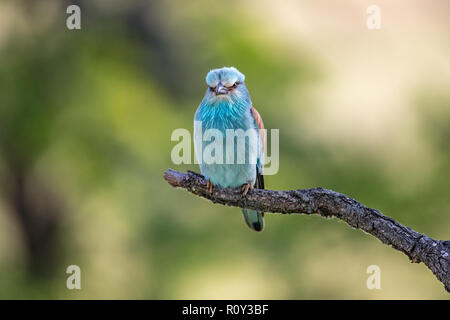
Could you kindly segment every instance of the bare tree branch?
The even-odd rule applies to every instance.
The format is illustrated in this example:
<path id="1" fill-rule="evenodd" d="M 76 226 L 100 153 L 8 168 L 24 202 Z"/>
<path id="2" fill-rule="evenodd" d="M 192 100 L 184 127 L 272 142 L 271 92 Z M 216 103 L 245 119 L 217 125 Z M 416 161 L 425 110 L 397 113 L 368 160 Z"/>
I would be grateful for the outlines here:
<path id="1" fill-rule="evenodd" d="M 446 290 L 450 293 L 450 241 L 438 241 L 404 226 L 393 219 L 384 215 L 377 210 L 366 207 L 355 200 L 343 194 L 334 191 L 321 188 L 282 191 L 254 189 L 242 198 L 240 188 L 234 189 L 226 189 L 215 187 L 212 194 L 209 193 L 203 175 L 193 172 L 182 173 L 168 168 L 164 175 L 164 179 L 172 186 L 183 188 L 194 194 L 219 204 L 252 209 L 265 212 L 288 214 L 318 214 L 325 217 L 335 217 L 344 221 L 352 227 L 362 230 L 376 237 L 383 243 L 391 246 L 407 255 L 412 262 L 418 263 L 423 262 L 444 285 Z"/>

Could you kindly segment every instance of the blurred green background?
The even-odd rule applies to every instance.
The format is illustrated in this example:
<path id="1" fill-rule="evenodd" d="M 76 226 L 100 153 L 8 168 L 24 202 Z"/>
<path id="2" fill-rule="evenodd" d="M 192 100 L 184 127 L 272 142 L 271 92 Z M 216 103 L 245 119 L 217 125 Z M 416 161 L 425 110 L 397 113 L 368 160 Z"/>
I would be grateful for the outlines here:
<path id="1" fill-rule="evenodd" d="M 320 186 L 342 192 L 430 237 L 446 240 L 450 239 L 450 126 L 449 1 L 377 1 L 382 13 L 381 30 L 366 29 L 366 9 L 372 1 L 257 1 L 97 1 L 0 1 L 0 8 L 0 298 L 137 299 L 330 299 L 449 298 L 442 285 L 423 264 L 411 264 L 407 257 L 341 222 L 314 216 L 266 215 L 266 230 L 260 234 L 248 230 L 238 209 L 221 206 L 172 188 L 161 178 L 166 168 L 200 171 L 196 165 L 174 165 L 171 161 L 171 132 L 177 128 L 193 129 L 193 115 L 205 92 L 205 74 L 214 67 L 235 66 L 246 75 L 247 86 L 267 128 L 280 128 L 280 169 L 277 175 L 265 177 L 269 189 L 293 189 Z M 82 290 L 67 290 L 65 269 L 72 263 L 81 267 Z M 72 3 L 81 6 L 81 30 L 66 29 L 66 7 Z M 373 263 L 381 268 L 381 290 L 366 289 L 366 268 Z"/>

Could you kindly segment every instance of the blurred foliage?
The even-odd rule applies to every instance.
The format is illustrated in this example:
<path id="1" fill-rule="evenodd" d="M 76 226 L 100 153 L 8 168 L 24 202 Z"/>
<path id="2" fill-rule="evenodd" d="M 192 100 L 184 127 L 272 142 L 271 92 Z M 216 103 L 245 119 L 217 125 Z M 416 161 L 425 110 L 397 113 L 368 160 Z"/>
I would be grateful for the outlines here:
<path id="1" fill-rule="evenodd" d="M 326 67 L 305 47 L 301 49 L 271 35 L 270 28 L 233 1 L 227 3 L 228 14 L 202 8 L 213 5 L 209 1 L 183 2 L 132 1 L 125 3 L 97 4 L 81 1 L 83 16 L 81 32 L 65 30 L 65 7 L 57 1 L 46 1 L 55 8 L 49 23 L 38 30 L 16 31 L 0 48 L 0 266 L 0 298 L 290 298 L 445 298 L 442 286 L 423 265 L 411 265 L 405 257 L 368 236 L 337 221 L 314 217 L 267 215 L 267 231 L 259 235 L 247 229 L 238 210 L 215 205 L 168 186 L 162 178 L 163 171 L 173 166 L 170 157 L 172 131 L 177 128 L 192 128 L 193 114 L 206 89 L 203 78 L 210 68 L 233 65 L 245 73 L 250 93 L 268 128 L 280 128 L 280 172 L 266 179 L 268 188 L 281 189 L 320 186 L 341 191 L 417 230 L 437 239 L 448 237 L 448 222 L 450 95 L 436 93 L 424 86 L 415 97 L 421 131 L 438 161 L 423 184 L 411 192 L 397 192 L 409 181 L 395 181 L 373 156 L 356 149 L 326 144 L 298 128 L 295 115 L 312 116 L 315 105 L 310 98 L 310 88 L 327 77 Z M 375 293 L 366 289 L 366 266 L 377 263 L 383 271 L 383 290 Z M 71 264 L 80 265 L 82 272 L 82 291 L 67 291 L 65 268 Z M 20 8 L 37 8 L 30 0 L 8 5 Z M 24 9 L 21 13 L 32 21 L 39 15 Z M 177 170 L 199 170 L 195 165 L 182 165 Z M 292 89 L 296 94 L 296 101 L 291 100 Z"/>

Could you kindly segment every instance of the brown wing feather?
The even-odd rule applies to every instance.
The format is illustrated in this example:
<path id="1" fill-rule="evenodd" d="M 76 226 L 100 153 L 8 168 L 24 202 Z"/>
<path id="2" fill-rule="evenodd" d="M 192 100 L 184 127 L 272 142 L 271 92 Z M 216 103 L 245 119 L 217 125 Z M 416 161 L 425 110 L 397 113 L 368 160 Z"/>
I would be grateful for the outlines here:
<path id="1" fill-rule="evenodd" d="M 252 106 L 251 109 L 251 111 L 259 129 L 259 132 L 262 145 L 264 154 L 265 154 L 266 138 L 266 134 L 264 130 L 264 124 L 262 118 L 257 110 Z"/>

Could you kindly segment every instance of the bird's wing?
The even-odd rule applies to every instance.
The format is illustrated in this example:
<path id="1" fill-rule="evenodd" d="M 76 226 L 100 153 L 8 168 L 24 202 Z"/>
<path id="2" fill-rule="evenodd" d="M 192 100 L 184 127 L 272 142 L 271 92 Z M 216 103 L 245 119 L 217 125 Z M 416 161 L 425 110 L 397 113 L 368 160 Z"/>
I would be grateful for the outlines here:
<path id="1" fill-rule="evenodd" d="M 257 110 L 252 105 L 251 110 L 251 112 L 258 128 L 259 130 L 260 141 L 261 145 L 260 149 L 260 153 L 258 157 L 259 161 L 259 165 L 257 166 L 258 170 L 258 179 L 256 180 L 259 180 L 259 175 L 261 175 L 260 179 L 261 179 L 262 188 L 264 188 L 264 184 L 262 176 L 262 172 L 264 165 L 264 158 L 266 142 L 266 133 L 264 129 L 264 124 L 262 118 Z"/>
<path id="2" fill-rule="evenodd" d="M 266 134 L 264 130 L 264 124 L 262 119 L 258 111 L 253 107 L 251 107 L 251 111 L 256 123 L 259 130 L 260 140 L 260 141 L 262 145 L 262 152 L 265 153 L 266 138 Z"/>

